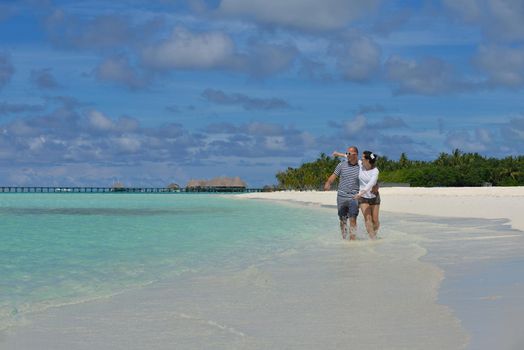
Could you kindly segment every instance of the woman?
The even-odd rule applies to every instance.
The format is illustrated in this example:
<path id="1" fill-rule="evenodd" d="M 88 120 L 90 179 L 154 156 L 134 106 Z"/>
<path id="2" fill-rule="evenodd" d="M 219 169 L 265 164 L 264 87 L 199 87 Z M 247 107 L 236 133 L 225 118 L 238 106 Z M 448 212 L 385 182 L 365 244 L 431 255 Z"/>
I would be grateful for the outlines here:
<path id="1" fill-rule="evenodd" d="M 360 208 L 365 220 L 366 229 L 371 239 L 375 239 L 380 226 L 379 218 L 380 200 L 380 195 L 372 192 L 373 187 L 377 184 L 378 181 L 379 171 L 375 164 L 378 157 L 372 151 L 364 151 L 362 155 L 361 167 L 359 173 L 360 191 L 354 198 L 358 199 L 360 204 Z"/>
<path id="2" fill-rule="evenodd" d="M 376 186 L 378 181 L 379 171 L 375 164 L 378 158 L 377 155 L 370 151 L 363 151 L 362 158 L 359 162 L 360 169 L 359 174 L 359 193 L 354 198 L 359 200 L 360 208 L 365 220 L 366 229 L 370 238 L 375 240 L 380 226 L 379 218 L 380 200 L 380 196 L 377 191 L 373 191 L 374 186 Z M 346 154 L 338 152 L 333 152 L 333 156 L 346 157 Z"/>

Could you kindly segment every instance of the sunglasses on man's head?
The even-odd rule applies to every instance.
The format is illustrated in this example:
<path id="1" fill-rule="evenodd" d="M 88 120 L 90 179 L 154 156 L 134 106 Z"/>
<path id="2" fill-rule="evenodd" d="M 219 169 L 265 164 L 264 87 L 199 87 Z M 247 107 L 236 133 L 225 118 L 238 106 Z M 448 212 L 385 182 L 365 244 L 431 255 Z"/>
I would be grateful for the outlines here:
<path id="1" fill-rule="evenodd" d="M 356 153 L 346 152 L 346 154 L 347 156 L 352 155 L 358 155 L 358 153 Z"/>

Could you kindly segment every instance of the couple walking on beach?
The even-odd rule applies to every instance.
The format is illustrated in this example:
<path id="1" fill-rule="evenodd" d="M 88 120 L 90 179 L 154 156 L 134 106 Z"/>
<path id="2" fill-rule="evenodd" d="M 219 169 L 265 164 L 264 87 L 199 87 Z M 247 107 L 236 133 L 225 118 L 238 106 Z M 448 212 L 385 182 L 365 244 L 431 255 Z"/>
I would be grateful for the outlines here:
<path id="1" fill-rule="evenodd" d="M 347 161 L 343 161 L 339 163 L 331 176 L 329 177 L 324 186 L 324 190 L 328 191 L 337 177 L 340 177 L 337 195 L 337 205 L 341 231 L 343 240 L 348 237 L 348 218 L 349 220 L 349 240 L 356 240 L 357 224 L 357 218 L 359 211 L 359 206 L 363 214 L 366 228 L 370 239 L 375 239 L 380 226 L 379 219 L 380 197 L 377 184 L 379 172 L 375 165 L 378 157 L 372 151 L 364 151 L 361 159 L 358 158 L 358 148 L 354 146 L 348 147 L 346 154 L 334 151 L 333 156 L 347 157 Z"/>

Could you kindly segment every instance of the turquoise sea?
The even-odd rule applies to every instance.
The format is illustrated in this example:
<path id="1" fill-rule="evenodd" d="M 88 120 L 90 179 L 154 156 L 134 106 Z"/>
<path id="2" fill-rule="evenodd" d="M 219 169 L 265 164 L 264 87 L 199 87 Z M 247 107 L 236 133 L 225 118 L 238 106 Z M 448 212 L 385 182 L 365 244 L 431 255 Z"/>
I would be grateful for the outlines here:
<path id="1" fill-rule="evenodd" d="M 196 273 L 214 269 L 226 269 L 268 259 L 284 250 L 319 238 L 319 233 L 338 232 L 334 215 L 325 215 L 325 211 L 312 208 L 273 204 L 269 202 L 240 200 L 210 194 L 1 194 L 0 199 L 0 265 L 1 269 L 0 290 L 0 330 L 14 325 L 26 316 L 55 306 L 78 303 L 112 295 L 181 274 Z"/>

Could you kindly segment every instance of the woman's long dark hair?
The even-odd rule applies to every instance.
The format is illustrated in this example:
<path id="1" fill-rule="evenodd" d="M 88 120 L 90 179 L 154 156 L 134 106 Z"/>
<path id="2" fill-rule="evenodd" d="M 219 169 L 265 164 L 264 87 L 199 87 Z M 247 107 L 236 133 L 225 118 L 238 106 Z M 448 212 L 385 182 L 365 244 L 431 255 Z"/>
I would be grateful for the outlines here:
<path id="1" fill-rule="evenodd" d="M 375 168 L 375 164 L 378 158 L 378 156 L 372 152 L 367 150 L 363 152 L 363 154 L 364 158 L 369 161 L 372 168 Z"/>

